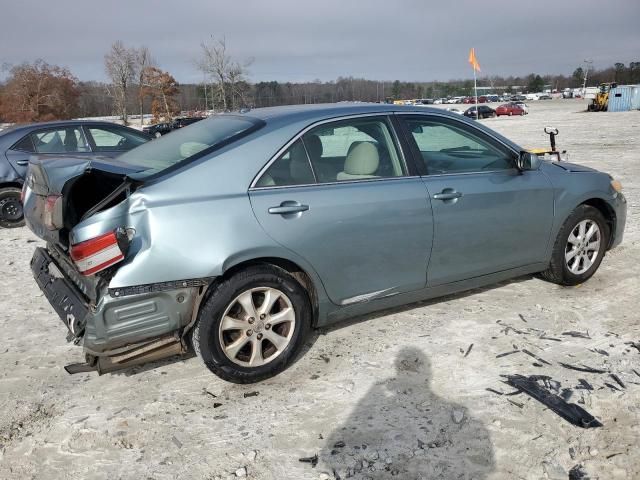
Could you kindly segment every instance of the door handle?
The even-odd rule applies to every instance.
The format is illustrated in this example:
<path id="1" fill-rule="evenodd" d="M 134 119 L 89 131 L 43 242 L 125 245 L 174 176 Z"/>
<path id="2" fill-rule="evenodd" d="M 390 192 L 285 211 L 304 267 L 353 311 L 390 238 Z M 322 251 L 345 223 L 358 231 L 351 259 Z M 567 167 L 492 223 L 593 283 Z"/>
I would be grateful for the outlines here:
<path id="1" fill-rule="evenodd" d="M 25 166 L 28 165 L 29 161 L 30 160 L 20 160 L 16 161 L 17 165 L 21 166 Z"/>
<path id="2" fill-rule="evenodd" d="M 453 191 L 443 191 L 443 192 L 432 195 L 434 199 L 443 200 L 451 200 L 459 198 L 463 196 L 463 194 L 459 192 Z"/>
<path id="3" fill-rule="evenodd" d="M 303 205 L 297 202 L 286 201 L 277 206 L 271 207 L 268 209 L 268 213 L 273 214 L 280 214 L 282 215 L 287 214 L 291 214 L 300 213 L 309 210 L 309 205 Z"/>

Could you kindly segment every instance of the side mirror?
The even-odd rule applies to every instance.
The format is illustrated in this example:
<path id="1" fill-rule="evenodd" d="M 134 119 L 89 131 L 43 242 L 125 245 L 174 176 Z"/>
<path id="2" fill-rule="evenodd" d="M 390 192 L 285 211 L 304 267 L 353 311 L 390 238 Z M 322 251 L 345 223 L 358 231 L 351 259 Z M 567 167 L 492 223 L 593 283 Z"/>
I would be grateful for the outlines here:
<path id="1" fill-rule="evenodd" d="M 539 167 L 541 162 L 539 158 L 536 154 L 526 151 L 522 151 L 516 161 L 517 167 L 520 171 L 533 170 L 537 170 Z"/>

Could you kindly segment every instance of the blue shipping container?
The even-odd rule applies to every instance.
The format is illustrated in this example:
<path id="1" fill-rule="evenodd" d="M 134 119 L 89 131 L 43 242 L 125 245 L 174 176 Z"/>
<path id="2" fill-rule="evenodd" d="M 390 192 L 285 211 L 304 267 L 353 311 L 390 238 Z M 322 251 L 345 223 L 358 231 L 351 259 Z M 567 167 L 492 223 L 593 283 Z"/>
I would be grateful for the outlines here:
<path id="1" fill-rule="evenodd" d="M 636 85 L 626 85 L 622 86 L 619 86 L 610 90 L 609 94 L 608 111 L 612 112 L 627 111 L 640 108 L 640 86 Z"/>

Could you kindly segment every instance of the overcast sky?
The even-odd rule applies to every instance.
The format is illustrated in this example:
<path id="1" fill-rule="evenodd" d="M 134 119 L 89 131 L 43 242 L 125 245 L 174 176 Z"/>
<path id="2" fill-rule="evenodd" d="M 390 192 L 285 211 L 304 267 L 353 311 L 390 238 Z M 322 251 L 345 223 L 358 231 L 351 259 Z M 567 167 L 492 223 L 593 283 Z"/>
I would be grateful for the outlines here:
<path id="1" fill-rule="evenodd" d="M 115 40 L 121 40 L 128 46 L 148 45 L 161 68 L 169 71 L 182 83 L 203 81 L 194 64 L 199 54 L 201 41 L 225 35 L 229 52 L 239 60 L 254 59 L 249 69 L 251 81 L 272 80 L 287 81 L 330 80 L 340 76 L 366 77 L 371 79 L 424 81 L 471 77 L 472 72 L 467 61 L 469 48 L 474 46 L 483 74 L 570 73 L 586 59 L 593 60 L 596 67 L 610 66 L 615 62 L 640 61 L 640 0 L 501 0 L 457 0 L 441 1 L 417 0 L 241 0 L 234 1 L 198 0 L 15 0 L 2 2 L 0 30 L 0 63 L 14 64 L 41 58 L 51 63 L 67 66 L 81 80 L 105 80 L 103 57 Z"/>

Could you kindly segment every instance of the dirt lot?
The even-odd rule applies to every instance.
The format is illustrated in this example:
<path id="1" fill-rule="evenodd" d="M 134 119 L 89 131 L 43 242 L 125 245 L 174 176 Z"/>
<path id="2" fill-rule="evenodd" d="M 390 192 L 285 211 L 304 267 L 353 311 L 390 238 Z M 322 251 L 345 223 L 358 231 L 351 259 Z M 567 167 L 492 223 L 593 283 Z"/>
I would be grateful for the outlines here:
<path id="1" fill-rule="evenodd" d="M 245 477 L 255 479 L 384 478 L 413 479 L 568 479 L 570 470 L 579 465 L 591 479 L 640 479 L 640 350 L 627 343 L 640 341 L 640 228 L 640 112 L 583 114 L 585 103 L 574 100 L 531 102 L 530 116 L 485 120 L 487 124 L 525 146 L 547 146 L 544 125 L 559 127 L 558 145 L 569 150 L 573 161 L 606 170 L 622 181 L 628 201 L 628 222 L 623 245 L 608 253 L 597 275 L 584 285 L 565 289 L 528 276 L 488 288 L 419 304 L 339 326 L 312 339 L 304 357 L 275 379 L 253 386 L 227 385 L 208 372 L 195 357 L 99 377 L 95 374 L 67 375 L 61 366 L 80 360 L 80 348 L 65 343 L 63 327 L 31 279 L 28 263 L 36 242 L 26 229 L 0 231 L 1 301 L 0 325 L 5 340 L 0 348 L 0 479 L 208 479 Z M 572 392 L 571 398 L 603 422 L 603 428 L 583 429 L 573 426 L 527 395 L 504 396 L 486 390 L 512 392 L 501 380 L 502 374 L 547 375 Z M 584 373 L 563 368 L 559 362 L 592 367 L 616 374 L 624 387 L 608 374 Z M 594 390 L 578 389 L 580 378 L 592 385 Z M 318 454 L 318 465 L 298 461 Z M 549 363 L 525 355 L 523 348 Z M 587 338 L 564 333 L 583 332 Z"/>

